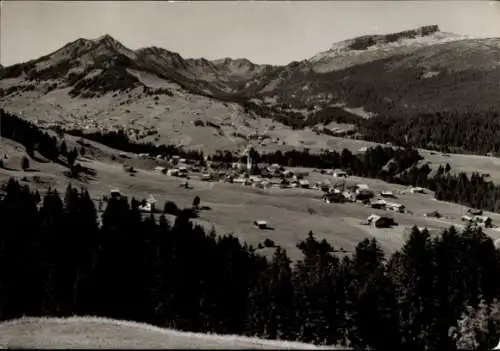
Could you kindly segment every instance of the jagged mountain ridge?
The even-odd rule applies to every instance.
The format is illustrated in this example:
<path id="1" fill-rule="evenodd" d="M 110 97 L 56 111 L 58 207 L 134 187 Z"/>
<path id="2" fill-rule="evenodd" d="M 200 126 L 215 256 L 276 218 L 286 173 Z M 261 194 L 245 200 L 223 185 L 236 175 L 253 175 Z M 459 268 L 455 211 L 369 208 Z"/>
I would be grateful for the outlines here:
<path id="1" fill-rule="evenodd" d="M 75 87 L 75 94 L 80 93 L 78 83 L 84 80 L 94 80 L 100 75 L 108 79 L 111 74 L 115 76 L 114 80 L 119 82 L 118 86 L 111 85 L 105 91 L 130 88 L 140 85 L 134 76 L 127 71 L 129 69 L 148 72 L 162 78 L 179 84 L 196 93 L 215 94 L 221 95 L 232 91 L 240 85 L 244 84 L 245 80 L 272 68 L 270 65 L 256 65 L 247 60 L 237 60 L 227 59 L 211 62 L 205 59 L 185 59 L 177 53 L 156 47 L 149 47 L 131 51 L 108 34 L 94 40 L 80 38 L 64 46 L 60 49 L 50 54 L 28 62 L 14 65 L 6 68 L 0 75 L 0 79 L 16 78 L 24 75 L 28 81 L 53 80 L 62 80 L 69 86 Z M 102 82 L 96 81 L 94 85 L 100 88 Z"/>

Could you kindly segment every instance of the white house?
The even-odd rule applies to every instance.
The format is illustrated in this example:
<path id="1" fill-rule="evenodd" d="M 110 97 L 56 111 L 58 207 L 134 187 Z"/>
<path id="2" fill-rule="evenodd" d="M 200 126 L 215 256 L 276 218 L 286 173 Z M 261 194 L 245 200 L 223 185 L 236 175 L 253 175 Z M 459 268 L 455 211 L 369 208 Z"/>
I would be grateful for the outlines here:
<path id="1" fill-rule="evenodd" d="M 266 221 L 262 220 L 258 220 L 254 221 L 254 226 L 258 228 L 259 229 L 264 229 L 268 228 L 268 223 Z"/>
<path id="2" fill-rule="evenodd" d="M 299 184 L 301 188 L 309 188 L 310 186 L 310 185 L 309 181 L 308 181 L 304 179 L 303 179 L 299 181 Z"/>
<path id="3" fill-rule="evenodd" d="M 201 179 L 203 181 L 210 181 L 211 179 L 211 175 L 207 173 L 203 173 L 205 174 L 202 174 Z"/>
<path id="4" fill-rule="evenodd" d="M 357 184 L 356 186 L 357 190 L 369 190 L 369 186 L 366 184 Z"/>
<path id="5" fill-rule="evenodd" d="M 387 203 L 386 207 L 391 210 L 395 212 L 398 212 L 403 213 L 405 209 L 405 206 L 399 203 Z"/>
<path id="6" fill-rule="evenodd" d="M 380 192 L 380 195 L 383 197 L 395 197 L 392 191 L 386 190 L 384 190 Z"/>
<path id="7" fill-rule="evenodd" d="M 178 176 L 179 174 L 179 170 L 175 168 L 174 168 L 167 170 L 167 176 Z"/>
<path id="8" fill-rule="evenodd" d="M 347 173 L 344 171 L 340 170 L 336 170 L 335 172 L 334 170 L 333 176 L 337 178 L 345 178 L 347 177 Z"/>
<path id="9" fill-rule="evenodd" d="M 166 173 L 166 167 L 158 166 L 156 166 L 154 170 L 157 173 L 164 173 L 162 174 Z"/>
<path id="10" fill-rule="evenodd" d="M 423 193 L 421 194 L 425 193 L 425 189 L 420 187 L 412 187 L 411 189 L 410 187 L 410 192 L 413 193 Z"/>
<path id="11" fill-rule="evenodd" d="M 119 190 L 120 189 L 112 189 L 110 192 L 110 194 L 112 198 L 116 198 L 121 196 L 121 194 Z"/>

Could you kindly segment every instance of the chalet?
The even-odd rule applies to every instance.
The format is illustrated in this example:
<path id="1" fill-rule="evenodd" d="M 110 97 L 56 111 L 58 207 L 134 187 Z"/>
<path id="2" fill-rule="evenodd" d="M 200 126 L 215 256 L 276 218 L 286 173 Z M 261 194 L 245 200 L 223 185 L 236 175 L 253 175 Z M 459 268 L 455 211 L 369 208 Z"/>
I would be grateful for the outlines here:
<path id="1" fill-rule="evenodd" d="M 382 200 L 379 200 L 371 202 L 371 207 L 377 209 L 385 209 L 387 204 L 386 201 Z"/>
<path id="2" fill-rule="evenodd" d="M 397 203 L 387 203 L 386 207 L 391 210 L 395 212 L 397 212 L 404 213 L 405 207 L 404 205 Z"/>
<path id="3" fill-rule="evenodd" d="M 147 198 L 149 199 L 146 199 L 144 204 L 139 206 L 139 210 L 145 212 L 153 212 L 156 201 L 156 199 L 151 195 Z"/>
<path id="4" fill-rule="evenodd" d="M 333 176 L 337 178 L 345 178 L 347 177 L 347 173 L 344 171 L 340 170 L 336 170 L 335 172 L 334 170 Z"/>
<path id="5" fill-rule="evenodd" d="M 466 212 L 472 215 L 479 216 L 481 216 L 483 213 L 484 212 L 480 209 L 470 209 Z"/>
<path id="6" fill-rule="evenodd" d="M 374 226 L 378 228 L 389 228 L 394 225 L 396 225 L 396 224 L 393 218 L 386 216 L 381 216 L 373 214 L 369 216 L 367 220 L 369 224 Z"/>
<path id="7" fill-rule="evenodd" d="M 360 147 L 362 148 L 358 149 L 358 152 L 363 153 L 365 153 L 368 149 L 368 147 Z"/>
<path id="8" fill-rule="evenodd" d="M 256 220 L 258 221 L 254 221 L 254 226 L 259 229 L 261 230 L 269 228 L 268 227 L 268 223 L 266 221 L 260 220 Z"/>
<path id="9" fill-rule="evenodd" d="M 210 174 L 206 173 L 205 173 L 201 175 L 201 180 L 204 181 L 210 181 L 212 179 Z"/>
<path id="10" fill-rule="evenodd" d="M 420 187 L 412 187 L 411 189 L 410 187 L 410 192 L 415 194 L 416 193 L 424 194 L 425 193 L 425 189 Z"/>
<path id="11" fill-rule="evenodd" d="M 382 197 L 389 198 L 395 198 L 395 196 L 392 191 L 384 190 L 386 191 L 381 191 L 380 194 Z"/>
<path id="12" fill-rule="evenodd" d="M 355 200 L 362 200 L 360 201 L 368 200 L 374 197 L 374 193 L 371 190 L 367 189 L 359 189 L 359 187 L 356 191 L 355 196 Z"/>
<path id="13" fill-rule="evenodd" d="M 350 191 L 347 190 L 342 193 L 342 194 L 347 200 L 351 201 L 355 201 L 356 199 L 356 195 Z"/>
<path id="14" fill-rule="evenodd" d="M 342 203 L 346 201 L 346 199 L 342 194 L 338 193 L 326 193 L 328 194 L 323 194 L 322 199 L 327 203 Z"/>
<path id="15" fill-rule="evenodd" d="M 234 169 L 242 169 L 244 168 L 244 164 L 240 162 L 233 162 L 231 166 L 233 170 Z"/>
<path id="16" fill-rule="evenodd" d="M 156 167 L 155 167 L 154 171 L 157 173 L 165 174 L 167 170 L 166 167 L 158 166 Z"/>
<path id="17" fill-rule="evenodd" d="M 481 227 L 488 228 L 492 226 L 492 219 L 488 216 L 475 216 L 472 218 L 472 222 Z"/>
<path id="18" fill-rule="evenodd" d="M 357 184 L 356 187 L 357 191 L 365 190 L 369 190 L 369 186 L 366 184 Z"/>
<path id="19" fill-rule="evenodd" d="M 299 181 L 299 184 L 301 188 L 305 188 L 306 189 L 310 187 L 310 185 L 309 181 L 303 179 Z"/>
<path id="20" fill-rule="evenodd" d="M 119 190 L 117 189 L 112 189 L 110 192 L 111 199 L 112 198 L 120 198 L 121 196 L 121 194 Z"/>
<path id="21" fill-rule="evenodd" d="M 258 176 L 251 176 L 249 177 L 250 181 L 251 181 L 255 183 L 263 181 L 262 180 L 262 178 Z"/>
<path id="22" fill-rule="evenodd" d="M 167 170 L 167 176 L 179 176 L 179 169 L 174 168 Z"/>
<path id="23" fill-rule="evenodd" d="M 284 179 L 280 181 L 279 187 L 283 189 L 284 188 L 286 188 L 290 186 L 289 182 L 285 179 Z"/>
<path id="24" fill-rule="evenodd" d="M 233 183 L 240 184 L 246 184 L 248 180 L 249 179 L 246 179 L 242 177 L 238 177 L 238 178 L 233 179 Z"/>
<path id="25" fill-rule="evenodd" d="M 471 222 L 472 221 L 472 217 L 471 216 L 463 215 L 461 218 L 462 222 L 463 221 Z"/>
<path id="26" fill-rule="evenodd" d="M 287 177 L 288 178 L 293 176 L 293 172 L 289 170 L 286 170 L 282 172 L 283 176 Z"/>

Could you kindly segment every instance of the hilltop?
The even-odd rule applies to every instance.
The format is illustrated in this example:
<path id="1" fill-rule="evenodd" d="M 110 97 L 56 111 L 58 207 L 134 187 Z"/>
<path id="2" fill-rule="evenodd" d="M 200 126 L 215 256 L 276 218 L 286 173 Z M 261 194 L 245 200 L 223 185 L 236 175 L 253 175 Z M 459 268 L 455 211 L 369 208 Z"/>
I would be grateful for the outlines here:
<path id="1" fill-rule="evenodd" d="M 175 348 L 246 349 L 335 349 L 296 342 L 267 340 L 240 336 L 208 334 L 184 332 L 160 328 L 141 323 L 115 320 L 95 317 L 72 317 L 70 318 L 26 318 L 0 323 L 0 345 L 15 348 L 129 348 L 156 349 Z"/>

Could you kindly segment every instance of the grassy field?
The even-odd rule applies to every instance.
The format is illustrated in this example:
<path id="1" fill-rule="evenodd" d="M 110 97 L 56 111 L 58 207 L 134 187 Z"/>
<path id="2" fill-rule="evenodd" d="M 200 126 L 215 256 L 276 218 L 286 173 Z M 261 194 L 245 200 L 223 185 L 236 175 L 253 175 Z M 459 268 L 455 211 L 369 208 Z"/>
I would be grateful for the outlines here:
<path id="1" fill-rule="evenodd" d="M 331 347 L 320 347 L 308 344 L 282 341 L 267 340 L 228 335 L 202 334 L 163 329 L 144 324 L 93 317 L 73 317 L 71 318 L 26 318 L 0 323 L 0 346 L 11 348 L 53 348 L 90 349 L 94 348 L 119 349 L 165 349 L 169 348 L 188 349 L 335 349 Z"/>
<path id="2" fill-rule="evenodd" d="M 8 169 L 0 169 L 0 182 L 4 182 L 10 177 L 14 177 L 29 185 L 40 189 L 42 193 L 49 187 L 56 188 L 63 194 L 68 183 L 86 187 L 96 201 L 116 187 L 130 198 L 143 199 L 152 194 L 157 200 L 157 208 L 163 208 L 163 204 L 169 200 L 181 207 L 191 206 L 193 197 L 200 196 L 202 206 L 209 206 L 211 210 L 202 211 L 196 222 L 202 225 L 209 231 L 214 226 L 218 234 L 233 234 L 254 246 L 268 238 L 287 250 L 293 260 L 302 257 L 296 246 L 297 242 L 305 238 L 311 229 L 319 239 L 325 238 L 336 248 L 351 252 L 357 243 L 364 238 L 375 237 L 388 254 L 400 248 L 412 226 L 426 227 L 433 233 L 437 233 L 453 224 L 459 226 L 463 224 L 460 219 L 467 209 L 460 205 L 433 200 L 433 194 L 409 194 L 406 187 L 389 184 L 379 180 L 350 177 L 345 184 L 367 183 L 374 191 L 393 190 L 399 198 L 393 201 L 401 203 L 412 213 L 390 213 L 399 225 L 390 229 L 380 229 L 361 224 L 370 214 L 384 214 L 384 210 L 376 210 L 356 203 L 336 204 L 326 204 L 321 199 L 321 191 L 305 189 L 262 189 L 218 182 L 205 182 L 194 179 L 189 180 L 192 190 L 182 187 L 183 179 L 163 175 L 154 172 L 155 161 L 143 161 L 134 178 L 124 171 L 121 164 L 110 160 L 109 155 L 116 151 L 109 148 L 97 148 L 96 159 L 83 159 L 82 164 L 95 170 L 98 176 L 85 182 L 70 180 L 64 175 L 65 167 L 51 163 L 31 162 L 33 171 L 27 172 L 20 170 L 20 160 L 24 152 L 22 147 L 13 142 L 4 141 L 1 149 L 9 154 Z M 311 181 L 328 181 L 332 184 L 340 181 L 333 177 L 313 172 L 309 169 Z M 253 225 L 254 220 L 266 220 L 275 230 L 258 230 Z M 440 219 L 425 217 L 424 213 L 437 210 L 444 216 Z M 500 238 L 500 231 L 488 228 L 487 233 L 495 239 Z M 486 213 L 492 217 L 494 224 L 500 225 L 500 214 Z M 264 249 L 263 254 L 271 254 L 274 250 Z"/>

